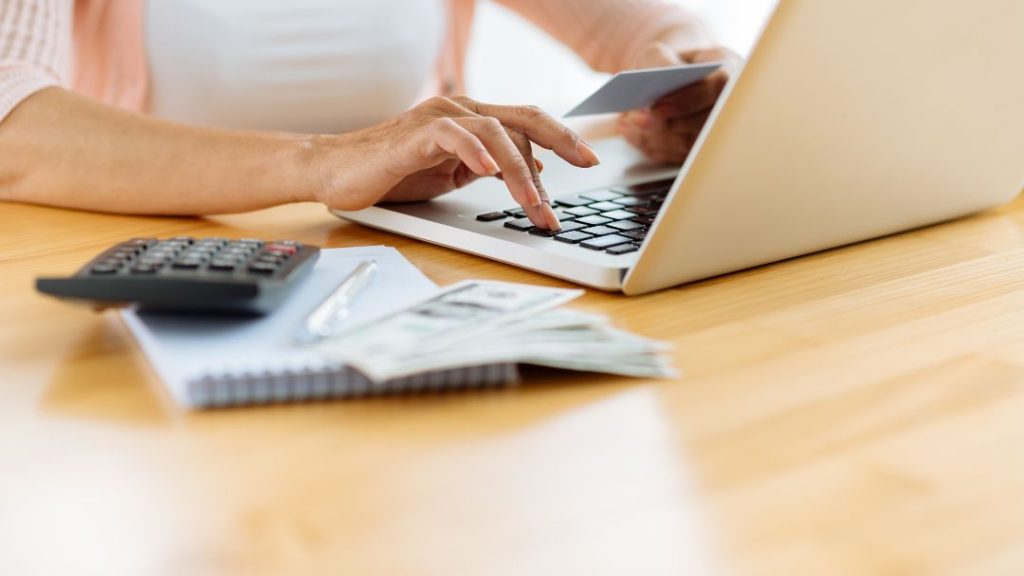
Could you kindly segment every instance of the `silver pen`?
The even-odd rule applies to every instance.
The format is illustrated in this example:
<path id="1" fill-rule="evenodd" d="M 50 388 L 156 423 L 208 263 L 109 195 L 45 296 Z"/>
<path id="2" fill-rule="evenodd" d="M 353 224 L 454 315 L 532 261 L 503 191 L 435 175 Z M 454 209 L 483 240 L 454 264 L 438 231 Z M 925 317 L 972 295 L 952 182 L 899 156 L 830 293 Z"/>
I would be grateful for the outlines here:
<path id="1" fill-rule="evenodd" d="M 317 340 L 329 337 L 336 333 L 338 327 L 349 315 L 351 302 L 366 288 L 375 276 L 378 268 L 377 262 L 366 260 L 360 263 L 353 272 L 314 309 L 305 320 L 305 339 Z"/>

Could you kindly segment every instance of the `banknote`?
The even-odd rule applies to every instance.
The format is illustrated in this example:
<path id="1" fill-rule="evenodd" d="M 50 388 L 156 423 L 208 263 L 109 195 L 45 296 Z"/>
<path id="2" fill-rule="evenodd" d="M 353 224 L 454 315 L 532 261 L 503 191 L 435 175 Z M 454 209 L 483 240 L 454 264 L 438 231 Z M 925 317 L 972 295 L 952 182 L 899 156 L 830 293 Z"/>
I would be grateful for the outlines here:
<path id="1" fill-rule="evenodd" d="M 677 376 L 666 353 L 668 345 L 615 328 L 606 317 L 560 307 L 578 297 L 582 291 L 491 281 L 466 281 L 447 288 L 430 298 L 367 325 L 358 326 L 315 344 L 321 353 L 355 368 L 373 380 L 382 381 L 431 371 L 483 365 L 515 363 L 643 377 L 661 378 Z"/>

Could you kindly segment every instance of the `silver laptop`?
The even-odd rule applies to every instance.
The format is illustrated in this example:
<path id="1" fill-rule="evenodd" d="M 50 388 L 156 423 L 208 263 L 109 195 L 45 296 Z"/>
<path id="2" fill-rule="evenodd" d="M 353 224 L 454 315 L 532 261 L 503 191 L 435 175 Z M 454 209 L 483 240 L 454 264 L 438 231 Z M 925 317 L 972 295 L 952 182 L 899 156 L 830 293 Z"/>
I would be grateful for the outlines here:
<path id="1" fill-rule="evenodd" d="M 480 181 L 431 202 L 376 207 L 356 212 L 334 211 L 338 216 L 370 226 L 512 264 L 599 289 L 638 294 L 955 218 L 1008 202 L 1024 188 L 1024 38 L 1024 3 L 1019 0 L 933 0 L 926 4 L 888 0 L 781 0 L 741 73 L 727 87 L 684 166 L 672 169 L 651 165 L 620 139 L 595 142 L 603 164 L 583 171 L 545 155 L 545 186 L 557 205 L 564 232 L 553 237 L 528 226 L 500 181 Z"/>

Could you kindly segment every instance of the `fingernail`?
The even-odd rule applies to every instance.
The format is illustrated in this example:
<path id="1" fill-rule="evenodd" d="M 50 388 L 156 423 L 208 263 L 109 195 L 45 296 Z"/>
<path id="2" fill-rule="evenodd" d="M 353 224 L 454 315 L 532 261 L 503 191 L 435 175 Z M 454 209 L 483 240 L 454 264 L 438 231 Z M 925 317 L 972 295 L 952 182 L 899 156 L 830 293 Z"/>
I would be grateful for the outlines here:
<path id="1" fill-rule="evenodd" d="M 580 140 L 577 145 L 577 150 L 582 158 L 592 166 L 600 165 L 600 159 L 592 148 L 584 141 Z"/>
<path id="2" fill-rule="evenodd" d="M 542 199 L 540 194 L 535 184 L 531 182 L 528 182 L 525 188 L 527 200 L 530 204 L 532 206 L 536 207 L 542 205 Z"/>
<path id="3" fill-rule="evenodd" d="M 548 202 L 544 202 L 542 210 L 544 213 L 549 229 L 553 231 L 557 231 L 561 230 L 561 225 L 557 216 Z"/>
<path id="4" fill-rule="evenodd" d="M 498 174 L 501 171 L 496 162 L 490 154 L 485 150 L 481 150 L 479 155 L 481 163 L 489 175 L 493 176 Z"/>
<path id="5" fill-rule="evenodd" d="M 539 159 L 534 159 L 535 164 L 537 169 L 538 174 L 539 173 L 543 172 L 544 168 L 544 166 L 543 162 Z"/>

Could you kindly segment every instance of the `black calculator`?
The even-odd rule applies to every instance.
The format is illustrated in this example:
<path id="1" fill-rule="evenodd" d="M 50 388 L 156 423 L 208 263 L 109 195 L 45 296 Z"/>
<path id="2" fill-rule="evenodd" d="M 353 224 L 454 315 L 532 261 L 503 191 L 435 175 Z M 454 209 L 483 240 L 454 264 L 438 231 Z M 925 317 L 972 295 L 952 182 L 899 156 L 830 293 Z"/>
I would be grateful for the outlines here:
<path id="1" fill-rule="evenodd" d="M 135 238 L 115 245 L 104 251 L 70 277 L 37 278 L 36 287 L 41 293 L 81 302 L 100 308 L 136 305 L 143 311 L 215 313 L 263 315 L 277 307 L 294 287 L 310 272 L 319 255 L 319 247 L 289 240 L 277 240 L 175 237 L 167 239 Z"/>

